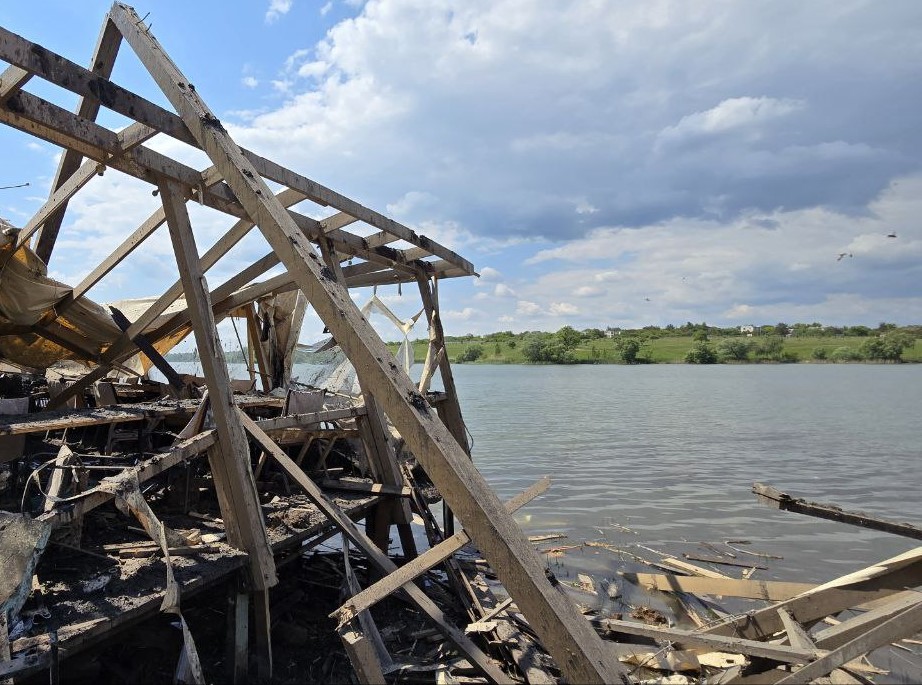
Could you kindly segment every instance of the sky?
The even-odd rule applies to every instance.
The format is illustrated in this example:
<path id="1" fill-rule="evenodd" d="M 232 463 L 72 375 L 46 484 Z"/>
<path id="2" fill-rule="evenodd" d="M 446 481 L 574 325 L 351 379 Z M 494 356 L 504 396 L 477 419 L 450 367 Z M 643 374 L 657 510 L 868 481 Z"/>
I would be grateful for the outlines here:
<path id="1" fill-rule="evenodd" d="M 916 0 L 748 1 L 625 0 L 562 2 L 543 0 L 251 0 L 245 3 L 160 1 L 134 6 L 238 143 L 266 155 L 449 246 L 473 262 L 481 278 L 445 280 L 440 286 L 443 321 L 449 334 L 642 326 L 702 322 L 724 326 L 815 321 L 828 324 L 922 323 L 922 4 Z M 72 202 L 49 268 L 52 276 L 73 285 L 158 206 L 150 187 L 112 172 L 94 181 Z M 109 2 L 0 2 L 0 25 L 82 64 L 87 63 Z M 56 166 L 57 148 L 0 126 L 0 186 L 30 182 L 27 188 L 0 190 L 0 216 L 23 225 L 46 198 Z M 99 302 L 161 293 L 177 276 L 168 237 L 162 228 L 147 247 L 89 293 Z M 167 102 L 124 44 L 112 80 L 162 104 Z M 254 234 L 208 276 L 213 285 L 269 251 Z M 199 248 L 202 253 L 233 221 L 204 209 L 192 212 Z M 401 317 L 414 315 L 420 306 L 415 288 L 389 286 L 378 293 Z M 205 168 L 207 161 L 175 141 L 155 139 L 150 145 Z M 27 89 L 73 109 L 75 96 L 31 82 Z M 302 340 L 316 338 L 323 325 L 309 319 Z M 298 209 L 318 218 L 331 211 L 306 203 Z M 128 122 L 108 113 L 100 121 L 119 128 Z M 355 292 L 359 305 L 371 294 Z"/>

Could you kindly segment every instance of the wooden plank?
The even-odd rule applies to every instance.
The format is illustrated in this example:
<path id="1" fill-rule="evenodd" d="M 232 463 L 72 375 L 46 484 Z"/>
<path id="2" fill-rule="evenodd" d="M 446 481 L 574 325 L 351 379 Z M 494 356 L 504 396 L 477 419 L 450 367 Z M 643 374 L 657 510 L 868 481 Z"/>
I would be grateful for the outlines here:
<path id="1" fill-rule="evenodd" d="M 207 380 L 212 411 L 221 449 L 209 449 L 210 465 L 229 543 L 248 553 L 251 586 L 257 591 L 263 591 L 277 582 L 272 555 L 250 465 L 249 447 L 234 403 L 225 359 L 215 326 L 210 299 L 181 189 L 174 182 L 164 181 L 159 186 L 171 238 L 186 296 L 203 372 Z"/>
<path id="2" fill-rule="evenodd" d="M 861 614 L 819 631 L 814 636 L 816 645 L 824 649 L 835 649 L 877 625 L 919 602 L 920 596 L 919 592 L 911 590 L 895 595 L 885 602 Z"/>
<path id="3" fill-rule="evenodd" d="M 89 65 L 92 74 L 103 79 L 108 79 L 112 71 L 121 41 L 121 35 L 106 16 Z M 37 237 L 35 251 L 38 257 L 48 264 L 67 206 L 66 200 L 44 221 L 41 232 Z M 81 156 L 76 151 L 66 150 L 61 158 L 51 189 L 53 193 L 63 185 L 80 166 Z M 99 97 L 102 93 L 94 97 L 81 97 L 78 103 L 76 113 L 80 118 L 91 121 L 96 119 L 100 105 Z M 48 56 L 31 52 L 37 59 Z"/>
<path id="4" fill-rule="evenodd" d="M 363 685 L 377 685 L 387 682 L 373 646 L 367 637 L 352 627 L 344 627 L 337 630 L 354 671 L 357 681 Z"/>
<path id="5" fill-rule="evenodd" d="M 325 489 L 340 490 L 354 492 L 364 492 L 374 494 L 382 494 L 400 497 L 410 497 L 411 491 L 409 487 L 401 486 L 388 485 L 380 483 L 372 483 L 349 481 L 328 478 L 321 481 L 320 485 Z"/>
<path id="6" fill-rule="evenodd" d="M 777 610 L 784 626 L 784 629 L 788 637 L 788 641 L 791 646 L 800 649 L 815 649 L 816 646 L 805 629 L 798 623 L 787 609 L 782 607 Z"/>
<path id="7" fill-rule="evenodd" d="M 392 670 L 393 660 L 385 645 L 384 641 L 370 612 L 365 611 L 356 615 L 350 623 L 355 627 L 356 621 L 361 628 L 361 633 L 369 640 L 373 647 L 373 652 L 381 670 Z M 350 561 L 350 547 L 348 539 L 343 535 L 342 540 L 345 580 L 345 588 L 349 594 L 353 595 L 362 590 L 355 574 Z"/>
<path id="8" fill-rule="evenodd" d="M 266 359 L 265 354 L 259 339 L 260 333 L 256 318 L 255 307 L 255 303 L 244 307 L 246 319 L 248 339 L 248 349 L 252 359 L 251 364 L 255 361 L 261 381 L 264 393 L 271 391 L 271 383 L 268 363 Z"/>
<path id="9" fill-rule="evenodd" d="M 724 557 L 718 557 L 707 555 L 702 555 L 691 553 L 683 553 L 684 558 L 694 561 L 699 561 L 707 563 L 730 566 L 748 568 L 755 568 L 764 570 L 768 567 L 747 562 L 735 560 Z"/>
<path id="10" fill-rule="evenodd" d="M 749 638 L 760 638 L 782 630 L 784 626 L 777 612 L 779 608 L 786 608 L 798 622 L 806 624 L 868 601 L 895 594 L 906 588 L 918 585 L 922 566 L 922 547 L 905 553 L 816 587 L 781 603 L 773 605 L 725 620 L 704 631 L 709 634 L 729 635 L 734 634 Z"/>
<path id="11" fill-rule="evenodd" d="M 779 509 L 890 533 L 915 539 L 922 539 L 922 528 L 910 524 L 867 515 L 859 512 L 849 512 L 834 504 L 813 502 L 802 499 L 797 499 L 766 484 L 754 483 L 752 489 L 760 501 Z"/>
<path id="12" fill-rule="evenodd" d="M 827 675 L 833 670 L 877 648 L 899 639 L 913 635 L 922 629 L 922 600 L 916 604 L 847 643 L 778 681 L 779 685 L 796 685 L 809 683 L 816 679 Z"/>
<path id="13" fill-rule="evenodd" d="M 227 660 L 230 679 L 233 685 L 243 685 L 247 683 L 249 647 L 249 595 L 232 586 L 229 591 L 230 609 L 229 613 L 228 648 L 229 656 Z"/>
<path id="14" fill-rule="evenodd" d="M 393 573 L 397 568 L 393 561 L 374 544 L 336 505 L 329 501 L 319 488 L 246 414 L 238 412 L 245 428 L 257 442 L 305 492 L 309 498 L 354 544 L 362 550 L 370 562 L 383 573 Z M 441 610 L 417 586 L 409 585 L 405 589 L 410 598 L 471 661 L 480 672 L 495 682 L 500 683 L 512 682 L 497 668 L 495 664 L 460 631 L 449 623 Z"/>
<path id="15" fill-rule="evenodd" d="M 424 573 L 446 560 L 471 540 L 465 531 L 459 531 L 414 559 L 349 599 L 345 604 L 329 615 L 341 623 L 345 617 L 367 609 L 406 585 Z M 513 513 L 530 501 L 547 490 L 551 481 L 545 477 L 528 489 L 505 504 L 507 511 Z"/>
<path id="16" fill-rule="evenodd" d="M 612 619 L 599 619 L 594 622 L 601 628 L 610 632 L 649 638 L 659 641 L 668 641 L 683 649 L 701 648 L 736 653 L 740 653 L 781 663 L 804 664 L 817 658 L 824 653 L 816 649 L 802 649 L 732 636 L 712 635 L 696 631 L 658 626 L 650 626 L 646 624 Z"/>
<path id="17" fill-rule="evenodd" d="M 640 573 L 620 573 L 624 579 L 648 589 L 670 592 L 684 592 L 697 594 L 756 599 L 768 601 L 784 601 L 813 588 L 816 584 L 773 581 L 746 580 L 729 578 L 719 579 L 701 577 Z"/>
<path id="18" fill-rule="evenodd" d="M 0 77 L 0 107 L 6 102 L 6 100 L 17 93 L 31 78 L 32 74 L 26 70 L 12 64 L 4 70 Z"/>

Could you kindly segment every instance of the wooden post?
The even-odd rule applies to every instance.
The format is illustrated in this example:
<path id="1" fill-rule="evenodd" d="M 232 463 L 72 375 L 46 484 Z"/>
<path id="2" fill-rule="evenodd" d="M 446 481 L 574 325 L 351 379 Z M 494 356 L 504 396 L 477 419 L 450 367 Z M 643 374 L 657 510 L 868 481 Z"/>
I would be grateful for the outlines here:
<path id="1" fill-rule="evenodd" d="M 209 449 L 210 464 L 229 543 L 247 552 L 249 556 L 250 581 L 254 589 L 263 590 L 277 583 L 274 562 L 250 466 L 249 446 L 237 413 L 232 394 L 226 362 L 216 329 L 210 299 L 181 190 L 173 182 L 163 181 L 159 186 L 168 225 L 184 289 L 218 434 L 219 448 Z"/>
<path id="2" fill-rule="evenodd" d="M 470 458 L 470 448 L 462 415 L 445 343 L 438 303 L 436 280 L 430 288 L 428 277 L 417 273 L 417 280 L 430 331 L 430 347 L 444 350 L 439 359 L 439 367 L 446 399 L 438 404 L 437 412 L 454 438 Z M 454 534 L 454 515 L 443 497 L 443 526 L 446 536 Z"/>
<path id="3" fill-rule="evenodd" d="M 267 683 L 271 681 L 273 672 L 273 662 L 271 640 L 271 623 L 270 606 L 268 589 L 252 592 L 253 601 L 257 657 L 258 680 L 262 683 Z"/>
<path id="4" fill-rule="evenodd" d="M 227 653 L 226 661 L 227 667 L 227 676 L 234 685 L 243 685 L 247 682 L 249 643 L 249 595 L 240 589 L 237 582 L 232 582 L 229 587 L 228 606 Z"/>

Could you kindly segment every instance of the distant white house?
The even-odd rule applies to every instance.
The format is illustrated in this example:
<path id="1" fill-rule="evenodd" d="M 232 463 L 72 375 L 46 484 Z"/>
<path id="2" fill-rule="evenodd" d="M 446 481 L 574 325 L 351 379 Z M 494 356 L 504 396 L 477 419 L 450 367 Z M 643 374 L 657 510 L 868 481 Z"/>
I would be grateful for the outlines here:
<path id="1" fill-rule="evenodd" d="M 612 338 L 616 336 L 620 336 L 623 330 L 619 327 L 606 327 L 606 333 L 607 337 Z"/>
<path id="2" fill-rule="evenodd" d="M 744 334 L 748 337 L 752 337 L 755 330 L 755 327 L 752 325 L 741 325 L 739 328 L 740 334 Z"/>

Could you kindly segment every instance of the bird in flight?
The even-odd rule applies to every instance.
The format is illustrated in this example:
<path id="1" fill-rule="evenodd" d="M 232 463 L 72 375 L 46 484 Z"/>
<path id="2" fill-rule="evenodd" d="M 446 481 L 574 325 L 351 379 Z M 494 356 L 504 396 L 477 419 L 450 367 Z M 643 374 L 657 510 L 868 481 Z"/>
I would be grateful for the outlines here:
<path id="1" fill-rule="evenodd" d="M 846 253 L 842 252 L 844 253 L 839 253 L 837 258 L 836 260 L 837 262 L 842 260 L 846 256 L 851 258 L 854 255 L 851 253 Z"/>
<path id="2" fill-rule="evenodd" d="M 888 233 L 886 237 L 891 238 L 897 238 L 897 234 L 894 232 Z"/>

